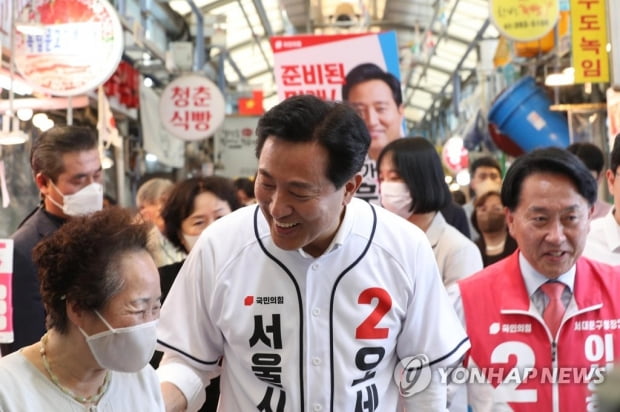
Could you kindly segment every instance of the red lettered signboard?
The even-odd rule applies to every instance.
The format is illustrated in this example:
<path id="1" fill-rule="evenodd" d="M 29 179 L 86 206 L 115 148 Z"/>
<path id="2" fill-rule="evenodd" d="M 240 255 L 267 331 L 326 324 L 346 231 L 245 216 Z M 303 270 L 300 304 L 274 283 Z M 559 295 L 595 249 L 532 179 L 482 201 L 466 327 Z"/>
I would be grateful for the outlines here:
<path id="1" fill-rule="evenodd" d="M 190 141 L 200 140 L 213 135 L 216 129 L 222 124 L 225 114 L 225 102 L 222 94 L 216 85 L 204 76 L 193 74 L 180 77 L 168 84 L 160 99 L 159 110 L 162 122 L 166 130 L 177 138 Z"/>

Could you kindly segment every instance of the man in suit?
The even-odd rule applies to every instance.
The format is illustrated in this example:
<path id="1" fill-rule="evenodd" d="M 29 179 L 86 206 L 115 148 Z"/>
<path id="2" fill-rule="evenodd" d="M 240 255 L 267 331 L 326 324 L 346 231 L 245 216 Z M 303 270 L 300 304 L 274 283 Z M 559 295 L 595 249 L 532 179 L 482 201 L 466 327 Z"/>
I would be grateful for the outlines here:
<path id="1" fill-rule="evenodd" d="M 54 127 L 43 133 L 33 144 L 31 155 L 31 166 L 36 184 L 41 194 L 42 200 L 41 205 L 21 223 L 18 229 L 11 237 L 14 241 L 14 267 L 12 289 L 14 342 L 2 346 L 2 354 L 5 355 L 39 340 L 45 332 L 45 312 L 41 299 L 37 271 L 32 258 L 32 248 L 43 238 L 58 229 L 70 216 L 86 214 L 101 209 L 103 204 L 103 175 L 96 133 L 91 128 L 72 126 Z"/>
<path id="2" fill-rule="evenodd" d="M 587 168 L 578 158 L 567 150 L 553 147 L 535 150 L 518 158 L 508 170 L 501 191 L 502 202 L 506 209 L 506 219 L 510 233 L 519 247 L 512 255 L 459 282 L 454 295 L 455 307 L 463 320 L 472 343 L 464 362 L 471 372 L 485 378 L 468 381 L 468 399 L 473 411 L 480 412 L 504 410 L 521 411 L 584 411 L 593 408 L 592 388 L 604 378 L 605 369 L 617 361 L 620 353 L 620 329 L 617 325 L 620 314 L 620 279 L 615 267 L 590 260 L 582 256 L 597 193 L 597 183 Z"/>
<path id="3" fill-rule="evenodd" d="M 404 127 L 404 109 L 401 86 L 400 82 L 397 77 L 372 63 L 362 63 L 349 71 L 342 87 L 342 99 L 353 107 L 363 120 L 371 136 L 371 144 L 368 151 L 368 155 L 362 168 L 363 182 L 355 196 L 374 203 L 379 203 L 378 174 L 376 163 L 377 156 L 386 145 L 392 141 L 405 136 Z M 470 232 L 466 214 L 462 207 L 454 202 L 450 202 L 441 212 L 447 222 L 469 237 Z"/>

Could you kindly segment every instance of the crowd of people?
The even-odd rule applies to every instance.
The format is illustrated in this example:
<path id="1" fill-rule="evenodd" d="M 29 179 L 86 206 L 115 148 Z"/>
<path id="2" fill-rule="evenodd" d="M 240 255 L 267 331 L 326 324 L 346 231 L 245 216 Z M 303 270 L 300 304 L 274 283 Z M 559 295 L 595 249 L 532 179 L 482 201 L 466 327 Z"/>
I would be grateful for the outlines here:
<path id="1" fill-rule="evenodd" d="M 389 74 L 367 63 L 351 71 L 341 102 L 328 102 L 312 96 L 289 97 L 260 117 L 256 131 L 258 167 L 254 179 L 199 176 L 178 181 L 156 178 L 144 182 L 137 192 L 135 210 L 115 205 L 103 208 L 103 176 L 95 132 L 79 126 L 55 127 L 42 134 L 32 147 L 32 170 L 42 201 L 14 233 L 13 320 L 15 341 L 2 346 L 0 366 L 0 411 L 43 410 L 134 411 L 322 411 L 578 411 L 595 410 L 613 390 L 598 391 L 620 354 L 620 214 L 620 182 L 620 141 L 613 146 L 608 167 L 587 161 L 599 153 L 586 143 L 564 148 L 540 148 L 520 156 L 504 171 L 493 155 L 480 156 L 471 163 L 471 192 L 463 208 L 455 202 L 446 182 L 440 157 L 428 138 L 404 135 L 401 91 Z M 605 180 L 615 203 L 603 210 L 597 188 Z"/>

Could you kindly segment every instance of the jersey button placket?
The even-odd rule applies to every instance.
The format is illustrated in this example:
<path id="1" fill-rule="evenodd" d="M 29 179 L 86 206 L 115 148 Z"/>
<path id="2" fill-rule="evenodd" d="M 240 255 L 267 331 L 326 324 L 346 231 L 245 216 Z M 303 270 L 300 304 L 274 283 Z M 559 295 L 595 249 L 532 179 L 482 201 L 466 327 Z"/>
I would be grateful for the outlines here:
<path id="1" fill-rule="evenodd" d="M 324 292 L 330 288 L 331 281 L 328 277 L 329 273 L 322 272 L 329 269 L 319 258 L 308 265 L 306 275 L 314 280 L 307 282 L 307 288 L 305 292 L 307 308 L 305 313 L 308 318 L 306 323 L 307 327 L 307 337 L 305 353 L 308 367 L 308 376 L 309 386 L 308 390 L 310 410 L 322 411 L 329 402 L 329 368 L 325 367 L 329 357 L 328 337 L 329 325 L 325 317 L 327 313 L 324 309 L 329 303 L 329 294 Z"/>

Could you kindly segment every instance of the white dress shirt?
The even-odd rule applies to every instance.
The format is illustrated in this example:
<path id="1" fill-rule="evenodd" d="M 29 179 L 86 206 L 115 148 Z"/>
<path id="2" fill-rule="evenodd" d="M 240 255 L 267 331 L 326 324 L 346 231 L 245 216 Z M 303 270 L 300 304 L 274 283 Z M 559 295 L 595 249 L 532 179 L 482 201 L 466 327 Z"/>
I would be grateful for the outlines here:
<path id="1" fill-rule="evenodd" d="M 607 215 L 601 218 L 592 220 L 589 233 L 587 237 L 586 244 L 582 255 L 590 259 L 613 265 L 620 265 L 620 226 L 614 216 L 614 208 Z"/>

